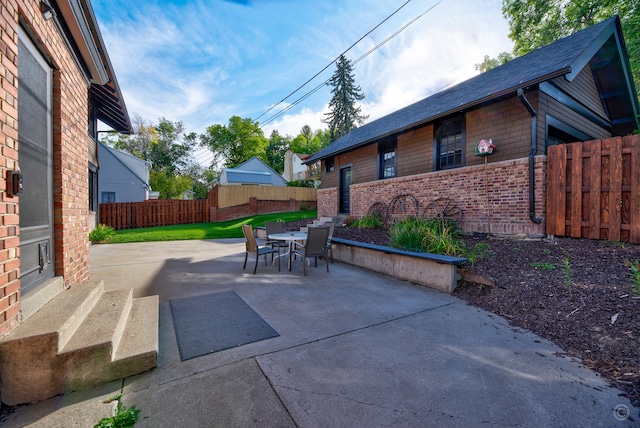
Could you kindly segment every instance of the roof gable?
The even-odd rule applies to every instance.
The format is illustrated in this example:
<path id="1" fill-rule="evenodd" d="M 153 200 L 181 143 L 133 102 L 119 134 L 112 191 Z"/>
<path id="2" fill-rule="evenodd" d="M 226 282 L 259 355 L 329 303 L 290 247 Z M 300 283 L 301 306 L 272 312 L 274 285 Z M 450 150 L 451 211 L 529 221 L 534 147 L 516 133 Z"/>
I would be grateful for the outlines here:
<path id="1" fill-rule="evenodd" d="M 261 159 L 255 156 L 240 164 L 232 170 L 239 171 L 237 170 L 256 171 L 261 171 L 269 173 L 272 176 L 273 180 L 281 181 L 284 186 L 288 182 L 284 178 Z"/>
<path id="2" fill-rule="evenodd" d="M 309 163 L 365 145 L 383 137 L 404 131 L 503 96 L 514 93 L 519 89 L 534 85 L 564 75 L 571 79 L 601 52 L 612 36 L 621 42 L 622 36 L 618 18 L 616 16 L 555 42 L 440 92 L 374 121 L 357 128 L 303 162 Z M 622 85 L 627 88 L 621 102 L 630 107 L 635 114 L 620 111 L 636 120 L 638 107 L 632 80 L 626 79 Z M 618 42 L 613 50 L 625 60 L 628 68 L 628 60 L 622 44 Z M 619 83 L 615 89 L 622 89 Z"/>
<path id="3" fill-rule="evenodd" d="M 145 161 L 129 154 L 115 149 L 99 142 L 100 147 L 112 156 L 114 159 L 120 163 L 144 184 L 149 186 L 148 179 L 148 171 L 150 170 L 151 166 L 150 162 Z"/>

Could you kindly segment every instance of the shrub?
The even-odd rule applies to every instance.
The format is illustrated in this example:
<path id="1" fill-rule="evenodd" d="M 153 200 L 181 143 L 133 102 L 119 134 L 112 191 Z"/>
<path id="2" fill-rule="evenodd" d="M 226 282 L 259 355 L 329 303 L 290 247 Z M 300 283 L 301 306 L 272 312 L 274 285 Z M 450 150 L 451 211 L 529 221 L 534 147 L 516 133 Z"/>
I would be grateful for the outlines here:
<path id="1" fill-rule="evenodd" d="M 367 214 L 361 218 L 354 221 L 350 226 L 361 228 L 367 228 L 371 229 L 376 228 L 384 228 L 385 224 L 384 220 L 378 215 L 372 214 Z"/>
<path id="2" fill-rule="evenodd" d="M 89 234 L 89 240 L 92 242 L 99 242 L 108 241 L 116 234 L 113 228 L 107 225 L 103 224 L 98 224 Z"/>
<path id="3" fill-rule="evenodd" d="M 395 248 L 403 249 L 409 251 L 416 251 L 455 256 L 465 254 L 466 248 L 462 239 L 456 223 L 437 220 L 430 220 L 411 218 L 406 218 L 394 224 L 390 227 L 390 245 Z"/>
<path id="4" fill-rule="evenodd" d="M 316 180 L 312 179 L 302 179 L 300 180 L 292 180 L 287 183 L 288 188 L 289 187 L 302 187 L 313 188 L 317 188 L 317 185 Z"/>

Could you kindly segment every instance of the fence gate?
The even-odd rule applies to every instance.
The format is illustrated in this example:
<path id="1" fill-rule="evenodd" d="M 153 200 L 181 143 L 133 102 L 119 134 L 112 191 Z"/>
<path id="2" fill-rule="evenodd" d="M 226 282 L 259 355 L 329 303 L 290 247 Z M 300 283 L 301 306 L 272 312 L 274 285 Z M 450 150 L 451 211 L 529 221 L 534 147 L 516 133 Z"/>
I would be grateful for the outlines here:
<path id="1" fill-rule="evenodd" d="M 546 233 L 559 236 L 640 243 L 640 135 L 629 136 L 552 146 L 548 148 L 547 183 Z"/>

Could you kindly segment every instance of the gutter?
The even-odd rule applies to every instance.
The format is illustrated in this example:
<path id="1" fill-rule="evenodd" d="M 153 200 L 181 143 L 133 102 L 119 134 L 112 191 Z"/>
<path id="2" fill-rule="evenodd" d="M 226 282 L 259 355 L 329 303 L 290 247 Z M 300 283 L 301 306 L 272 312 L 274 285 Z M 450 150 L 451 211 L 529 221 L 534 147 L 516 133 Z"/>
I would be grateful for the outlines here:
<path id="1" fill-rule="evenodd" d="M 535 216 L 535 181 L 534 158 L 537 148 L 537 117 L 536 112 L 524 95 L 523 89 L 519 88 L 517 91 L 517 95 L 531 116 L 532 129 L 531 134 L 531 151 L 528 156 L 529 162 L 529 216 L 532 221 L 537 224 L 541 224 L 541 220 Z"/>

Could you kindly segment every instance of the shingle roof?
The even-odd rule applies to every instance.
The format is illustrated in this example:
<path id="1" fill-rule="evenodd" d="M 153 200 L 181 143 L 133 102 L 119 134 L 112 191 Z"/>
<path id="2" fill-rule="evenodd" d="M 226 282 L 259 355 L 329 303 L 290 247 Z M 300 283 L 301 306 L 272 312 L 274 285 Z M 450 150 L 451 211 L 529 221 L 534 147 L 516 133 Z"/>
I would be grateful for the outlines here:
<path id="1" fill-rule="evenodd" d="M 309 163 L 365 145 L 387 135 L 394 134 L 451 114 L 492 99 L 515 92 L 519 88 L 530 86 L 570 72 L 576 72 L 575 67 L 583 68 L 593 54 L 589 49 L 600 37 L 610 35 L 615 28 L 619 28 L 618 18 L 615 16 L 604 21 L 509 62 L 435 94 L 386 116 L 357 128 L 303 162 Z M 590 56 L 584 61 L 584 55 Z"/>

